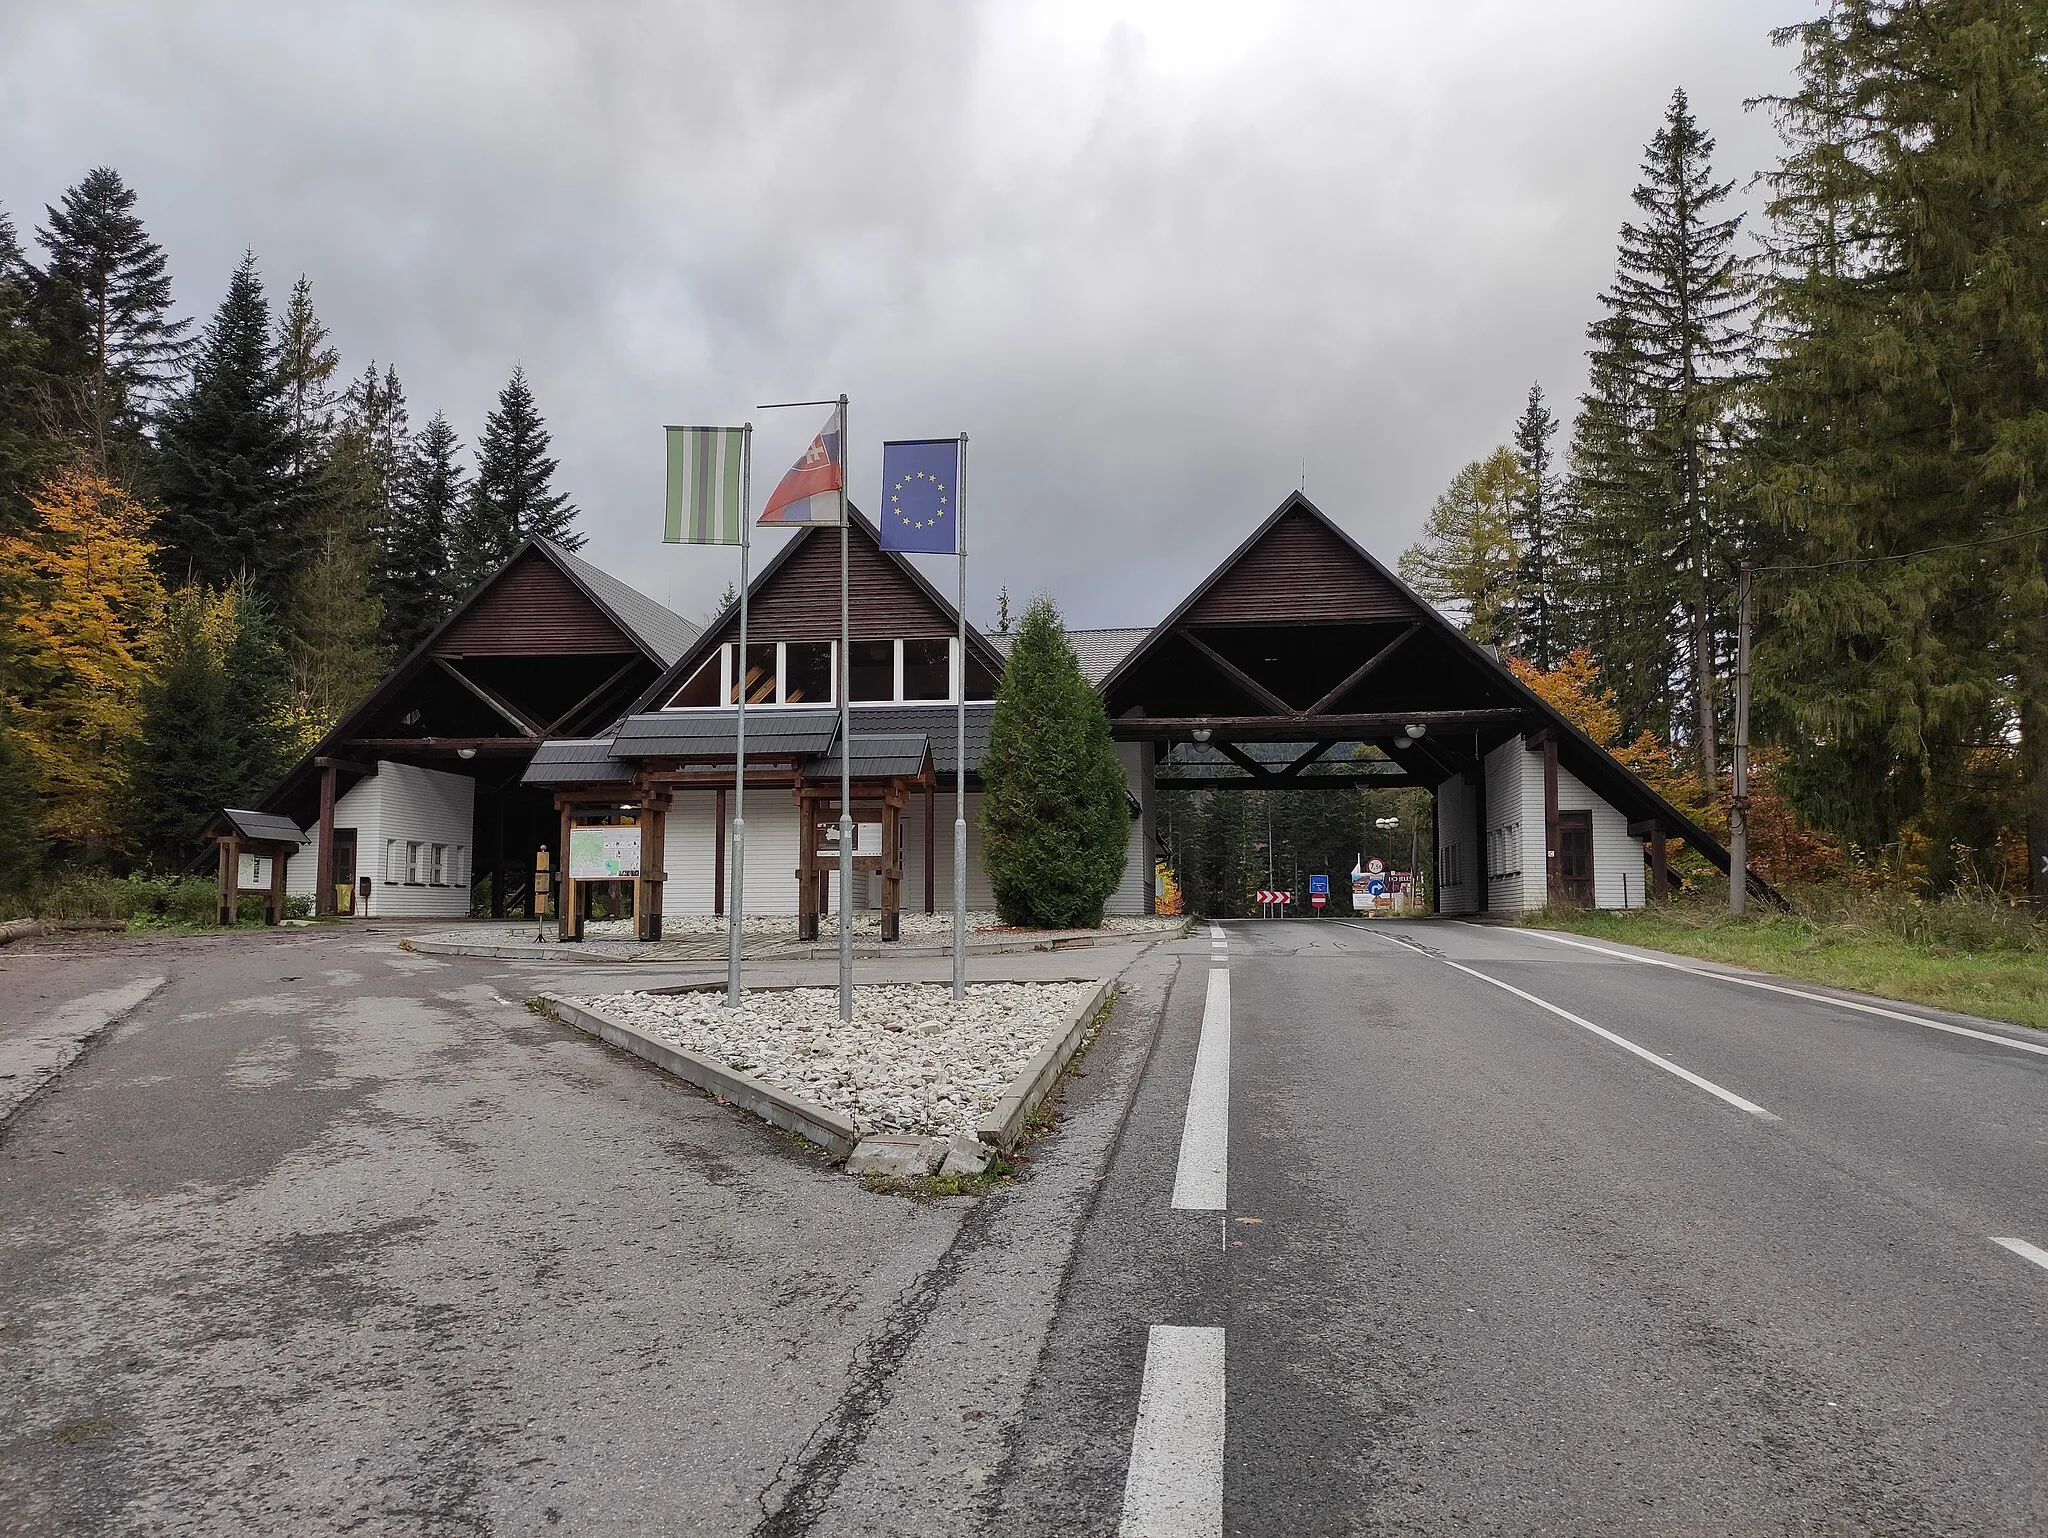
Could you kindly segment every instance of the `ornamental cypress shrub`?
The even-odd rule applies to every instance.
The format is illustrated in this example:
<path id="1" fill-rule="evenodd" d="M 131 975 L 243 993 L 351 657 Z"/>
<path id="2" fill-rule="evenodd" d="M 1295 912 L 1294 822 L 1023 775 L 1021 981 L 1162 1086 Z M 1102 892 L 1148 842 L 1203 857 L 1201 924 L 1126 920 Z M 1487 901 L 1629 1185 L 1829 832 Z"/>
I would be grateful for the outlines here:
<path id="1" fill-rule="evenodd" d="M 1003 923 L 1031 927 L 1095 927 L 1124 872 L 1130 819 L 1125 774 L 1112 746 L 1106 713 L 1085 677 L 1051 600 L 1039 597 L 1027 610 L 1011 651 L 997 696 L 988 751 L 981 770 L 986 792 L 982 815 L 984 861 Z"/>

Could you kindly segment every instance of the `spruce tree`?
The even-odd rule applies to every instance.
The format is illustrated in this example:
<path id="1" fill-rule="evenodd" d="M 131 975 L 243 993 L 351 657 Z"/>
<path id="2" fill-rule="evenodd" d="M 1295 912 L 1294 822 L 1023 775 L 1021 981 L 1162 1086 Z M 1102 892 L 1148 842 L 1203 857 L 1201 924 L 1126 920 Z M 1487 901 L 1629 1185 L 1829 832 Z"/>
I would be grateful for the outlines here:
<path id="1" fill-rule="evenodd" d="M 1713 179 L 1713 139 L 1696 124 L 1682 90 L 1675 92 L 1643 161 L 1643 181 L 1632 195 L 1641 217 L 1622 226 L 1614 286 L 1600 298 L 1607 313 L 1591 327 L 1593 373 L 1573 457 L 1588 470 L 1573 493 L 1571 581 L 1581 608 L 1597 609 L 1610 599 L 1598 590 L 1615 584 L 1631 620 L 1656 613 L 1681 632 L 1668 693 L 1676 708 L 1661 729 L 1685 734 L 1703 787 L 1717 783 L 1719 676 L 1730 624 L 1727 597 L 1733 539 L 1720 480 L 1727 460 L 1734 385 L 1749 373 L 1754 349 L 1748 276 L 1734 246 L 1741 218 L 1721 211 L 1733 183 Z M 1637 711 L 1648 680 L 1616 678 L 1608 682 Z"/>
<path id="2" fill-rule="evenodd" d="M 183 369 L 188 321 L 172 319 L 168 261 L 135 212 L 136 196 L 112 167 L 97 167 L 64 194 L 58 207 L 46 207 L 46 224 L 36 232 L 48 258 L 40 280 L 39 311 L 50 350 L 50 368 L 63 385 L 55 404 L 98 473 L 120 476 L 139 445 L 145 419 Z"/>
<path id="3" fill-rule="evenodd" d="M 451 572 L 455 526 L 467 500 L 460 441 L 444 414 L 437 412 L 413 442 L 394 496 L 391 514 L 381 533 L 377 582 L 383 609 L 382 641 L 395 656 L 404 656 L 421 644 L 446 617 L 460 591 Z"/>
<path id="4" fill-rule="evenodd" d="M 547 455 L 550 437 L 521 368 L 516 368 L 487 419 L 479 444 L 476 476 L 455 543 L 457 589 L 467 590 L 504 562 L 526 537 L 542 537 L 571 550 L 582 548 L 585 539 L 570 528 L 578 512 L 565 495 L 552 490 L 557 463 Z"/>
<path id="5" fill-rule="evenodd" d="M 233 624 L 232 603 L 202 587 L 189 585 L 171 594 L 156 634 L 152 670 L 142 689 L 141 732 L 133 747 L 131 824 L 137 844 L 150 856 L 175 869 L 197 853 L 206 823 L 224 807 L 245 804 L 247 784 L 239 741 L 241 701 L 226 664 L 227 634 Z"/>
<path id="6" fill-rule="evenodd" d="M 1481 644 L 1499 647 L 1510 644 L 1516 620 L 1517 552 L 1511 531 L 1512 507 L 1523 491 L 1522 472 L 1514 453 L 1504 446 L 1462 468 L 1431 510 L 1421 540 L 1403 552 L 1398 566 L 1402 578 L 1433 606 L 1461 612 L 1464 631 Z"/>
<path id="7" fill-rule="evenodd" d="M 61 457 L 61 445 L 51 439 L 42 421 L 49 382 L 42 366 L 48 347 L 34 323 L 33 299 L 38 276 L 22 251 L 12 220 L 0 209 L 0 535 L 21 528 L 29 518 L 29 494 L 40 478 L 54 468 Z M 6 603 L 6 594 L 0 591 L 0 606 Z"/>
<path id="8" fill-rule="evenodd" d="M 2018 724 L 2033 900 L 2048 906 L 2048 542 L 2038 533 L 2048 461 L 2048 255 L 2048 22 L 2039 6 L 2008 0 L 1837 0 L 1822 17 L 1775 34 L 1801 51 L 1797 90 L 1774 102 L 1788 154 L 1772 180 L 1771 355 L 1757 452 L 1761 501 L 1779 545 L 1775 564 L 1810 568 L 1765 583 L 1757 658 L 1759 701 L 1790 748 L 1783 781 L 1807 816 L 1867 847 L 1889 843 L 1907 820 L 1969 795 L 1973 762 L 2002 758 Z"/>
<path id="9" fill-rule="evenodd" d="M 988 749 L 981 770 L 986 790 L 982 814 L 984 861 L 1003 922 L 1026 927 L 1096 927 L 1124 872 L 1129 825 L 1126 779 L 1112 743 L 1102 704 L 1083 674 L 1051 600 L 1040 597 L 1026 610 L 998 687 Z"/>
<path id="10" fill-rule="evenodd" d="M 1558 423 L 1544 401 L 1540 384 L 1532 384 L 1514 431 L 1514 450 L 1521 483 L 1510 496 L 1508 526 L 1515 549 L 1516 575 L 1511 649 L 1547 671 L 1560 654 L 1552 597 L 1560 486 L 1551 441 Z"/>
<path id="11" fill-rule="evenodd" d="M 313 461 L 326 451 L 334 431 L 338 400 L 332 384 L 340 363 L 340 354 L 330 343 L 330 333 L 312 308 L 310 280 L 303 274 L 294 284 L 277 326 L 276 353 L 295 449 L 294 470 L 302 476 L 311 472 Z"/>
<path id="12" fill-rule="evenodd" d="M 308 547 L 306 482 L 294 469 L 301 456 L 272 339 L 269 310 L 252 253 L 238 266 L 219 310 L 203 336 L 189 387 L 163 415 L 158 436 L 164 570 L 171 580 L 195 579 L 222 588 L 247 573 L 270 602 L 282 604 Z"/>

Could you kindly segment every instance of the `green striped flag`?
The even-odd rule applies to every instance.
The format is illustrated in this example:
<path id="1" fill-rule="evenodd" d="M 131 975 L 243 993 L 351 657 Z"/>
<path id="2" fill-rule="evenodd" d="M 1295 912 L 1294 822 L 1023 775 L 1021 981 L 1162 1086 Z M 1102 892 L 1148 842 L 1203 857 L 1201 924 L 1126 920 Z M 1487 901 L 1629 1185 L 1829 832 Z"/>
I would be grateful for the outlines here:
<path id="1" fill-rule="evenodd" d="M 744 541 L 743 474 L 747 434 L 744 428 L 669 426 L 667 431 L 667 478 L 664 542 L 739 545 Z"/>

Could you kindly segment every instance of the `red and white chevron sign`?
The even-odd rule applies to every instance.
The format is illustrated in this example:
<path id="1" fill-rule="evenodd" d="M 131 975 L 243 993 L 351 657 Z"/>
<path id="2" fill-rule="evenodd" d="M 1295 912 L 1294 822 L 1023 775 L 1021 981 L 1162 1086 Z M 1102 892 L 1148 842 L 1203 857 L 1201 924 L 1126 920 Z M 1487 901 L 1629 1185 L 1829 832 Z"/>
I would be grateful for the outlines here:
<path id="1" fill-rule="evenodd" d="M 1286 904 L 1292 901 L 1292 892 L 1261 889 L 1256 894 L 1257 900 L 1261 905 Z"/>

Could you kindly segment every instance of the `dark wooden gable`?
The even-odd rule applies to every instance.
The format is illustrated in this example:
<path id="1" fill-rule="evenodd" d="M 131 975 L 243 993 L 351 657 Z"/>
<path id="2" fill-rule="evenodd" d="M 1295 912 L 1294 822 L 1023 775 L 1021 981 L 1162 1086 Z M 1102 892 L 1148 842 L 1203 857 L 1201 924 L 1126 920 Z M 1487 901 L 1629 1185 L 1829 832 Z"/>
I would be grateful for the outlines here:
<path id="1" fill-rule="evenodd" d="M 800 641 L 837 641 L 840 632 L 838 531 L 821 528 L 804 531 L 782 548 L 751 581 L 747 633 L 750 645 Z M 848 617 L 852 640 L 937 639 L 956 636 L 959 621 L 953 607 L 900 556 L 881 550 L 877 533 L 855 507 L 848 534 Z M 667 705 L 722 645 L 738 640 L 738 608 L 734 606 L 703 632 L 689 650 L 640 697 L 635 709 L 652 710 Z M 967 634 L 969 699 L 988 697 L 1002 672 L 1003 658 L 970 624 Z"/>
<path id="2" fill-rule="evenodd" d="M 469 603 L 432 642 L 432 655 L 449 657 L 611 655 L 638 653 L 643 649 L 549 559 L 530 547 Z"/>
<path id="3" fill-rule="evenodd" d="M 839 541 L 834 531 L 812 531 L 800 537 L 784 558 L 762 576 L 749 598 L 749 642 L 837 640 L 840 629 L 839 580 Z M 848 604 L 851 633 L 854 640 L 951 637 L 958 623 L 949 608 L 933 600 L 904 567 L 881 551 L 875 535 L 857 521 L 848 532 Z M 699 650 L 737 640 L 738 620 L 736 609 Z"/>
<path id="4" fill-rule="evenodd" d="M 1221 568 L 1180 617 L 1180 623 L 1191 626 L 1405 622 L 1422 617 L 1417 603 L 1304 506 L 1290 505 Z"/>

